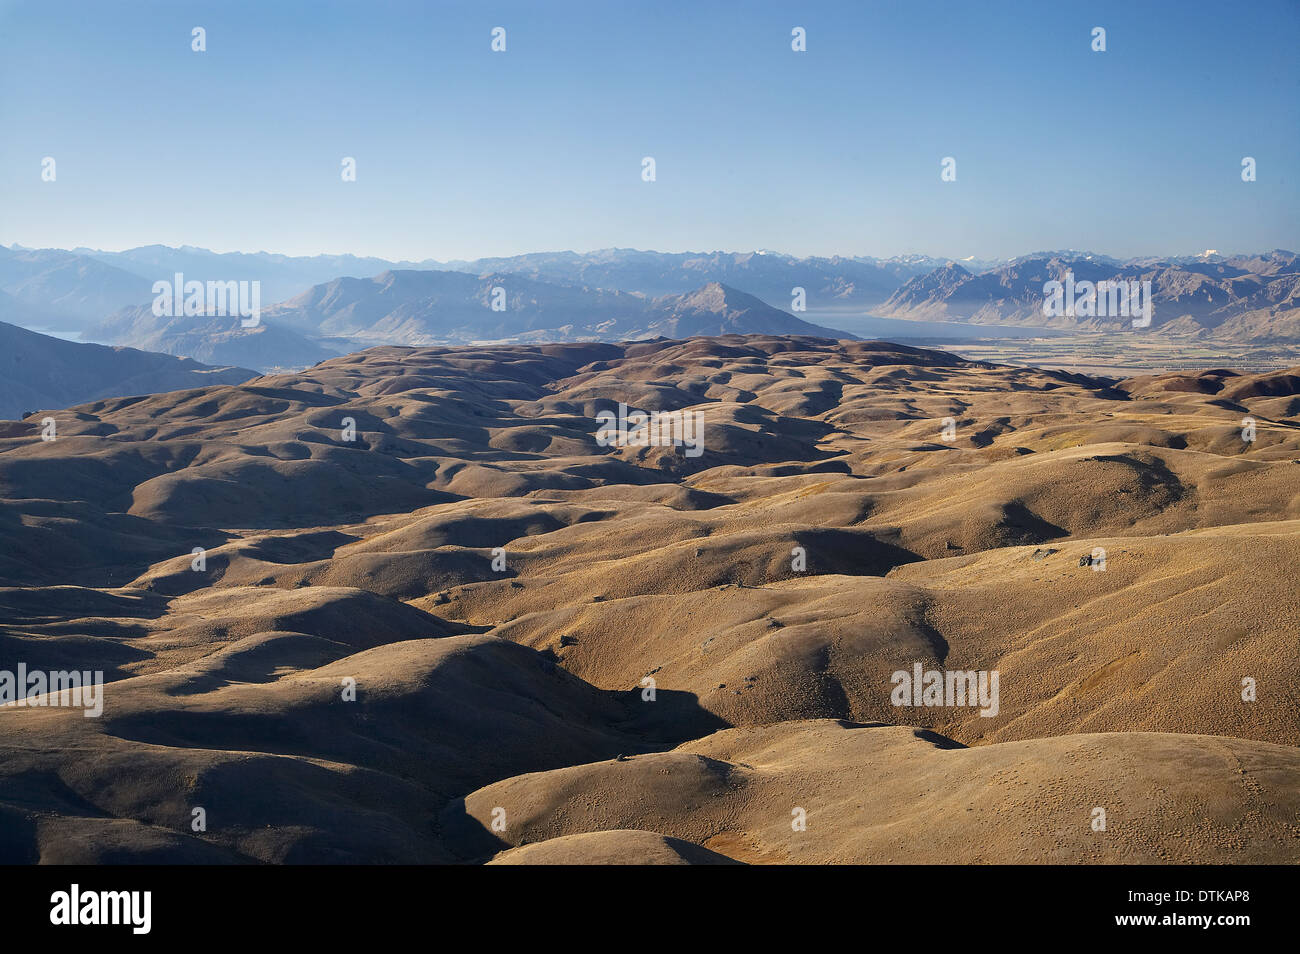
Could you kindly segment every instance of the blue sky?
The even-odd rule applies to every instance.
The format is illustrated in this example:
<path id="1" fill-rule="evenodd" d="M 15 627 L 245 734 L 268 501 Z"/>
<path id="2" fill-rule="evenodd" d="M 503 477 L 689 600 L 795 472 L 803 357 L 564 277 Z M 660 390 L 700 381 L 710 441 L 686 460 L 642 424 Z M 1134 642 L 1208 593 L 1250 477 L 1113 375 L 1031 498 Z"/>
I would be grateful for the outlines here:
<path id="1" fill-rule="evenodd" d="M 710 3 L 701 2 L 345 3 L 0 0 L 0 244 L 117 249 L 153 243 L 308 255 L 323 252 L 442 259 L 617 246 L 675 251 L 772 249 L 799 254 L 1009 256 L 1040 249 L 1070 247 L 1126 255 L 1300 248 L 1300 2 L 982 2 Z M 357 182 L 340 181 L 342 157 L 357 158 Z M 1257 159 L 1257 182 L 1241 182 L 1242 156 Z M 807 29 L 807 53 L 789 48 L 793 26 Z M 207 29 L 207 52 L 190 51 L 193 26 Z M 940 182 L 940 160 L 957 159 L 957 181 Z M 494 26 L 507 29 L 506 53 L 489 50 Z M 641 157 L 656 158 L 657 181 L 641 180 Z M 1090 49 L 1094 26 L 1107 29 L 1107 52 Z M 39 178 L 44 156 L 57 160 L 56 182 Z"/>

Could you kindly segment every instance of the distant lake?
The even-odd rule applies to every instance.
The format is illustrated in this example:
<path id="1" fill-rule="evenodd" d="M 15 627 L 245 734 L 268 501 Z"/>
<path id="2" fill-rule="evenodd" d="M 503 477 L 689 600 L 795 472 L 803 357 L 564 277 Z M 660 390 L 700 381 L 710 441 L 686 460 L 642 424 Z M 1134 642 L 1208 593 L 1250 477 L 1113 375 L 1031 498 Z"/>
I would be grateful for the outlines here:
<path id="1" fill-rule="evenodd" d="M 63 331 L 35 326 L 23 325 L 26 330 L 67 341 L 79 343 L 86 343 L 87 339 L 80 338 L 80 333 L 76 331 Z"/>
<path id="2" fill-rule="evenodd" d="M 826 327 L 849 332 L 863 338 L 905 342 L 911 340 L 969 340 L 989 338 L 1028 338 L 1058 336 L 1064 332 L 1051 329 L 998 325 L 975 325 L 961 322 L 917 321 L 879 317 L 850 311 L 819 311 L 809 310 L 795 315 L 801 319 Z"/>

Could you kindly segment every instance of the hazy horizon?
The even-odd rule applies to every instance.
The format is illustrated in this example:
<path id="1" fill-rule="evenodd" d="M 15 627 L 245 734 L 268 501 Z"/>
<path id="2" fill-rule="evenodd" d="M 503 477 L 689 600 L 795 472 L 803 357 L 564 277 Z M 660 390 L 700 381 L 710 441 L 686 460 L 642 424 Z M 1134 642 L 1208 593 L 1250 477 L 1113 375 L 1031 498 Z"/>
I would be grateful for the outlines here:
<path id="1" fill-rule="evenodd" d="M 1233 249 L 1216 248 L 1193 251 L 1176 251 L 1126 256 L 1095 248 L 1047 247 L 1030 249 L 1005 257 L 972 254 L 964 256 L 939 254 L 925 251 L 912 251 L 875 255 L 853 252 L 841 252 L 824 255 L 799 255 L 793 252 L 771 248 L 682 248 L 674 249 L 622 246 L 606 246 L 598 248 L 542 248 L 507 254 L 489 254 L 471 257 L 419 258 L 408 255 L 388 256 L 362 251 L 325 251 L 299 254 L 267 249 L 232 248 L 220 249 L 186 243 L 175 245 L 158 242 L 112 248 L 79 245 L 41 246 L 12 241 L 1 245 L 12 250 L 86 252 L 116 254 L 151 247 L 165 248 L 175 251 L 190 250 L 207 252 L 218 255 L 280 256 L 288 258 L 345 257 L 381 260 L 394 263 L 422 264 L 431 262 L 442 265 L 488 259 L 567 254 L 589 256 L 605 252 L 632 252 L 657 255 L 677 255 L 748 254 L 786 256 L 793 258 L 836 258 L 845 259 L 870 258 L 884 261 L 914 257 L 953 261 L 959 264 L 969 260 L 1004 262 L 1048 252 L 1074 252 L 1084 255 L 1097 255 L 1120 260 L 1140 258 L 1187 258 L 1204 256 L 1207 252 L 1226 258 L 1264 254 L 1276 251 L 1295 252 L 1292 248 L 1280 246 Z"/>

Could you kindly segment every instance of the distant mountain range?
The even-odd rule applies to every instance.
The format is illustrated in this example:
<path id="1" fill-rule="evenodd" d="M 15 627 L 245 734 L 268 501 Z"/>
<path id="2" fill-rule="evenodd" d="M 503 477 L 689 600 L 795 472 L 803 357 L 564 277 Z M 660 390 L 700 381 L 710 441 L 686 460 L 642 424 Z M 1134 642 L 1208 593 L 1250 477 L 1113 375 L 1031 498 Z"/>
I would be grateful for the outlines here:
<path id="1" fill-rule="evenodd" d="M 436 268 L 433 262 L 394 262 L 379 258 L 348 255 L 325 255 L 298 257 L 263 252 L 249 253 L 217 253 L 201 248 L 186 246 L 175 248 L 159 245 L 150 245 L 119 252 L 108 252 L 79 248 L 74 252 L 115 267 L 153 280 L 168 279 L 178 271 L 196 280 L 255 280 L 261 282 L 263 302 L 275 302 L 290 298 L 315 285 L 342 276 L 367 277 L 395 268 Z"/>
<path id="2" fill-rule="evenodd" d="M 536 281 L 516 275 L 476 276 L 458 272 L 395 270 L 366 279 L 340 278 L 314 287 L 291 300 L 264 310 L 259 328 L 241 329 L 238 318 L 154 317 L 150 305 L 122 309 L 90 331 L 96 338 L 218 363 L 240 363 L 263 369 L 305 366 L 334 355 L 379 344 L 417 345 L 596 340 L 627 340 L 736 333 L 800 334 L 843 339 L 855 336 L 801 320 L 737 289 L 712 282 L 688 294 L 649 299 L 639 295 Z"/>
<path id="3" fill-rule="evenodd" d="M 0 289 L 7 297 L 0 300 L 0 319 L 64 331 L 80 331 L 121 307 L 151 300 L 152 279 L 126 271 L 88 256 L 61 250 L 37 250 L 11 249 L 0 246 Z"/>
<path id="4" fill-rule="evenodd" d="M 182 389 L 239 384 L 257 375 L 252 369 L 234 367 L 211 367 L 192 360 L 127 348 L 118 348 L 64 341 L 0 321 L 0 420 L 16 420 L 29 411 L 62 408 L 104 398 L 139 395 Z"/>
<path id="5" fill-rule="evenodd" d="M 881 316 L 919 320 L 965 321 L 978 324 L 1014 324 L 1091 331 L 1116 330 L 1130 325 L 1129 317 L 1044 316 L 1044 283 L 1063 280 L 1068 272 L 1076 283 L 1121 280 L 1151 281 L 1152 330 L 1168 334 L 1186 334 L 1244 341 L 1300 341 L 1300 263 L 1295 252 L 1276 250 L 1265 254 L 1225 257 L 1216 255 L 1171 259 L 1140 259 L 1121 261 L 1100 256 L 1053 252 L 1023 257 L 976 275 L 954 262 L 908 280 L 875 312 Z"/>
<path id="6" fill-rule="evenodd" d="M 556 252 L 462 261 L 399 261 L 348 255 L 289 256 L 270 253 L 217 253 L 202 248 L 153 245 L 115 252 L 84 248 L 69 250 L 0 247 L 0 289 L 35 304 L 63 303 L 69 294 L 85 299 L 89 309 L 71 307 L 69 316 L 102 319 L 108 311 L 147 300 L 152 282 L 180 272 L 195 280 L 256 280 L 262 283 L 263 301 L 281 301 L 339 277 L 367 278 L 389 270 L 456 271 L 478 276 L 509 273 L 547 282 L 639 293 L 649 297 L 684 294 L 712 281 L 742 288 L 776 305 L 791 301 L 795 286 L 804 288 L 811 308 L 835 305 L 868 305 L 884 301 L 904 280 L 947 261 L 916 255 L 881 260 L 867 257 L 800 258 L 773 252 L 664 253 L 631 249 L 606 249 L 588 253 Z M 19 284 L 32 283 L 30 296 Z"/>
<path id="7" fill-rule="evenodd" d="M 775 306 L 789 307 L 796 287 L 804 289 L 809 309 L 854 305 L 866 308 L 884 301 L 904 281 L 925 267 L 917 264 L 856 258 L 801 258 L 773 252 L 723 253 L 665 253 L 627 249 L 609 249 L 589 253 L 557 252 L 446 263 L 445 268 L 475 274 L 518 274 L 537 280 L 635 292 L 651 297 L 685 294 L 713 281 L 744 290 Z"/>
<path id="8" fill-rule="evenodd" d="M 266 320 L 311 333 L 405 344 L 499 340 L 631 340 L 664 336 L 761 332 L 849 337 L 845 333 L 806 322 L 737 289 L 713 281 L 686 294 L 648 298 L 637 294 L 545 282 L 513 274 L 474 275 L 439 271 L 389 271 L 368 280 L 340 279 L 314 288 L 266 312 Z"/>
<path id="9" fill-rule="evenodd" d="M 847 337 L 843 332 L 805 322 L 789 311 L 797 288 L 808 311 L 1085 331 L 1127 328 L 1127 318 L 1043 316 L 1044 284 L 1071 273 L 1075 280 L 1135 279 L 1152 282 L 1153 332 L 1259 342 L 1300 342 L 1300 270 L 1295 253 L 1281 250 L 1255 255 L 1120 259 L 1084 250 L 1039 251 L 1007 261 L 951 260 L 924 256 L 799 258 L 771 251 L 678 253 L 609 249 L 585 253 L 566 251 L 450 262 L 396 262 L 348 255 L 297 257 L 266 253 L 217 253 L 194 247 L 147 246 L 120 252 L 13 248 L 0 247 L 0 321 L 193 358 L 204 362 L 268 369 L 295 369 L 367 345 L 566 340 L 634 340 L 659 336 L 765 332 Z M 263 324 L 250 330 L 219 316 L 156 318 L 151 310 L 153 283 L 180 273 L 188 280 L 262 282 Z"/>
<path id="10" fill-rule="evenodd" d="M 233 364 L 254 367 L 260 371 L 300 369 L 364 346 L 341 338 L 332 347 L 282 324 L 262 320 L 257 327 L 243 328 L 240 317 L 208 315 L 196 316 L 156 317 L 150 304 L 121 309 L 88 331 L 88 336 L 96 340 L 177 356 L 184 356 L 215 365 Z"/>

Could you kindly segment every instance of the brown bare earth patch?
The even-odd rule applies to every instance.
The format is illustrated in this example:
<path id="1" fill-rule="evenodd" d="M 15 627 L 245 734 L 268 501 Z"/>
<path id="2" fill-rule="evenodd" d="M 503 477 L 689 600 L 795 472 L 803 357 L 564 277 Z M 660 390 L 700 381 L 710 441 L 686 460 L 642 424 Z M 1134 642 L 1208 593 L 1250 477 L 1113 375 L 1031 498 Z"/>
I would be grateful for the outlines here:
<path id="1" fill-rule="evenodd" d="M 1300 371 L 1187 371 L 1114 379 L 991 364 L 888 343 L 754 335 L 612 344 L 370 349 L 293 374 L 55 410 L 57 441 L 22 421 L 0 429 L 0 668 L 103 670 L 107 681 L 99 719 L 68 707 L 0 707 L 0 861 L 610 863 L 1259 863 L 1300 861 L 1300 560 Z M 699 412 L 703 449 L 599 445 L 597 414 L 624 405 L 645 411 Z M 893 676 L 921 670 L 999 674 L 998 705 L 898 705 Z"/>

